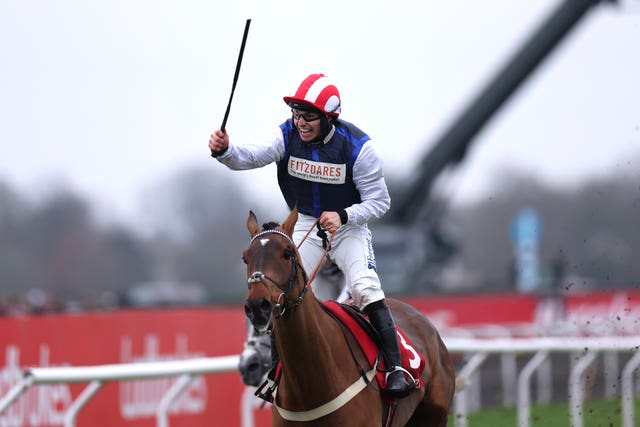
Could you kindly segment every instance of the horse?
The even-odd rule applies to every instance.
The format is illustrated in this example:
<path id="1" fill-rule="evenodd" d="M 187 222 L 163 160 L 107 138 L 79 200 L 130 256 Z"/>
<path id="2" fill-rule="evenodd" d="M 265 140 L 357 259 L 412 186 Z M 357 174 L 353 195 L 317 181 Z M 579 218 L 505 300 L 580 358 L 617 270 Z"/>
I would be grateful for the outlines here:
<path id="1" fill-rule="evenodd" d="M 424 385 L 414 390 L 406 397 L 390 402 L 382 393 L 376 381 L 368 374 L 377 368 L 372 368 L 350 333 L 326 311 L 315 297 L 292 237 L 298 213 L 295 207 L 282 224 L 268 223 L 261 229 L 254 213 L 250 211 L 246 224 L 252 241 L 242 255 L 247 268 L 248 290 L 244 306 L 246 316 L 258 332 L 272 332 L 280 359 L 281 373 L 272 406 L 272 426 L 377 426 L 446 427 L 449 412 L 455 389 L 455 373 L 451 357 L 437 330 L 425 316 L 408 304 L 389 298 L 385 299 L 397 324 L 413 347 L 425 357 L 426 363 L 420 378 Z"/>

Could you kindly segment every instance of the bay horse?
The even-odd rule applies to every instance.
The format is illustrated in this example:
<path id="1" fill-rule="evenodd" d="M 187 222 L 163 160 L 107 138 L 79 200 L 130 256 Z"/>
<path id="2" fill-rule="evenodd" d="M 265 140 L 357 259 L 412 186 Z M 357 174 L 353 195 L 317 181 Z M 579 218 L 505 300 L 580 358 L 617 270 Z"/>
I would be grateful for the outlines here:
<path id="1" fill-rule="evenodd" d="M 298 250 L 292 239 L 294 226 L 299 215 L 294 208 L 282 224 L 268 223 L 261 230 L 254 212 L 249 213 L 247 225 L 251 238 L 249 246 L 243 253 L 243 260 L 247 266 L 248 290 L 244 307 L 246 316 L 257 330 L 264 333 L 271 329 L 280 359 L 282 373 L 272 406 L 272 426 L 347 426 L 352 427 L 385 426 L 421 426 L 446 427 L 449 412 L 455 389 L 455 374 L 452 360 L 438 332 L 426 317 L 408 304 L 387 298 L 386 303 L 391 310 L 398 327 L 402 330 L 413 347 L 425 357 L 426 363 L 421 378 L 424 385 L 395 402 L 392 418 L 387 418 L 387 403 L 376 381 L 364 380 L 365 372 L 373 370 L 350 334 L 344 330 L 338 322 L 323 309 L 307 282 L 307 275 L 300 261 Z"/>

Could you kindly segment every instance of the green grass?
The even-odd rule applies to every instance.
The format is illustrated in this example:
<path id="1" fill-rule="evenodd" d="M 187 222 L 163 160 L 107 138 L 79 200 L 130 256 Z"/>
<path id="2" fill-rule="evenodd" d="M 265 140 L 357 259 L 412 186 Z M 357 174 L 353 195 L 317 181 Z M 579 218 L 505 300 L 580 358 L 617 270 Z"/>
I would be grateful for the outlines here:
<path id="1" fill-rule="evenodd" d="M 619 399 L 614 401 L 594 400 L 586 402 L 583 408 L 583 415 L 584 427 L 622 427 L 621 401 Z M 468 414 L 468 427 L 512 427 L 517 426 L 517 412 L 515 408 L 491 408 Z M 543 406 L 534 405 L 531 410 L 531 427 L 571 427 L 569 409 L 567 404 L 552 404 Z M 636 425 L 640 426 L 640 400 L 636 400 L 634 410 Z M 449 417 L 448 426 L 454 427 L 454 416 L 452 408 L 452 413 Z"/>

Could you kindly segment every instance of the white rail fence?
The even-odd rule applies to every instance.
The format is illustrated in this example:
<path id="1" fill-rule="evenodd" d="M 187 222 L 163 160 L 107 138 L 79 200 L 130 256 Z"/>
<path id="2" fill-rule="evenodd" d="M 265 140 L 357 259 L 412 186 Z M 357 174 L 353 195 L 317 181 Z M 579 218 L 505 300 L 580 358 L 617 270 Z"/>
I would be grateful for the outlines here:
<path id="1" fill-rule="evenodd" d="M 6 410 L 32 386 L 75 383 L 88 383 L 88 385 L 70 405 L 64 417 L 64 427 L 74 427 L 76 418 L 81 409 L 89 402 L 106 383 L 130 380 L 147 380 L 170 377 L 178 378 L 161 399 L 156 412 L 156 427 L 169 427 L 168 413 L 171 406 L 194 379 L 202 375 L 226 373 L 238 370 L 239 355 L 221 357 L 207 358 L 196 358 L 183 360 L 91 366 L 31 368 L 25 371 L 22 380 L 12 387 L 0 401 L 0 415 Z"/>
<path id="2" fill-rule="evenodd" d="M 517 380 L 517 410 L 519 427 L 530 426 L 531 400 L 531 378 L 534 373 L 539 372 L 552 353 L 564 353 L 576 355 L 577 360 L 572 366 L 568 381 L 569 393 L 570 423 L 575 427 L 583 427 L 582 410 L 584 395 L 584 373 L 599 355 L 604 355 L 605 362 L 613 360 L 606 355 L 628 352 L 630 357 L 621 372 L 615 369 L 614 378 L 621 377 L 620 396 L 622 408 L 623 427 L 634 427 L 634 376 L 640 367 L 640 336 L 628 337 L 604 337 L 582 338 L 553 337 L 547 338 L 499 338 L 489 339 L 448 337 L 444 339 L 451 354 L 464 356 L 466 362 L 458 372 L 459 376 L 472 378 L 490 354 L 500 355 L 503 366 L 503 390 L 509 392 L 510 380 Z M 32 368 L 25 371 L 22 379 L 9 390 L 0 400 L 0 415 L 31 387 L 41 385 L 84 383 L 88 384 L 69 407 L 64 417 L 64 427 L 74 427 L 78 413 L 101 389 L 106 383 L 130 380 L 145 380 L 175 376 L 176 380 L 160 401 L 156 413 L 156 427 L 169 427 L 169 408 L 198 376 L 231 372 L 237 370 L 239 356 L 232 356 L 143 363 L 72 367 L 58 367 Z M 454 402 L 454 418 L 457 427 L 466 427 L 472 387 L 456 394 Z M 243 399 L 243 426 L 252 426 L 250 406 L 254 404 L 245 392 Z M 523 354 L 532 354 L 531 358 L 518 374 L 511 358 Z M 612 370 L 618 364 L 608 364 L 607 373 Z"/>
<path id="3" fill-rule="evenodd" d="M 503 371 L 503 377 L 510 377 L 517 381 L 517 418 L 519 427 L 526 427 L 530 426 L 531 400 L 531 379 L 533 374 L 541 369 L 552 353 L 568 353 L 577 358 L 571 369 L 568 381 L 570 422 L 573 427 L 583 427 L 582 409 L 584 398 L 584 373 L 599 355 L 604 355 L 606 377 L 621 378 L 620 396 L 621 402 L 623 427 L 634 427 L 634 376 L 640 365 L 640 336 L 631 337 L 591 337 L 587 338 L 565 337 L 533 338 L 501 338 L 489 339 L 467 338 L 450 338 L 445 341 L 452 354 L 465 354 L 467 359 L 466 364 L 457 372 L 460 377 L 472 378 L 490 354 L 501 355 L 504 364 L 504 357 L 514 357 L 518 354 L 533 354 L 519 373 L 515 372 Z M 454 403 L 456 427 L 466 427 L 470 390 L 465 390 L 456 394 Z M 608 355 L 623 352 L 632 354 L 621 373 L 616 369 L 617 363 L 610 363 L 613 359 Z M 503 378 L 503 389 L 507 390 L 508 382 Z M 515 362 L 507 365 L 515 368 Z"/>

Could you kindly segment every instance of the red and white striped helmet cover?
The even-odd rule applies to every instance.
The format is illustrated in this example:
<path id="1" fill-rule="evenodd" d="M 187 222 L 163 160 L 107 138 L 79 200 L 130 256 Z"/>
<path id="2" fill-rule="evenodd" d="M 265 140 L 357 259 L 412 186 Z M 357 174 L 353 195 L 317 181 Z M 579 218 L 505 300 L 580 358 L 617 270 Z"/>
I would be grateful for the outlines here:
<path id="1" fill-rule="evenodd" d="M 284 101 L 289 105 L 294 104 L 300 104 L 309 106 L 324 112 L 334 117 L 338 117 L 341 111 L 341 104 L 339 91 L 329 78 L 322 74 L 311 74 L 301 83 L 294 95 L 283 97 Z"/>

